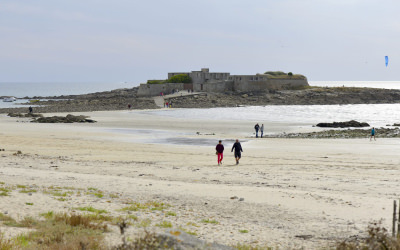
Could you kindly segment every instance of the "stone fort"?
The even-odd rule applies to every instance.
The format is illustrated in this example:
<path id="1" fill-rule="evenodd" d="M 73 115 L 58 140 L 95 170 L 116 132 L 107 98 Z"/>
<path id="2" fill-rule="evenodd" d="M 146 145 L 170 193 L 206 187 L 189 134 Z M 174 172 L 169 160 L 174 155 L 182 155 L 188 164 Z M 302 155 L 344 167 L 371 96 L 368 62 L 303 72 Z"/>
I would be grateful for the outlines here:
<path id="1" fill-rule="evenodd" d="M 297 75 L 291 76 L 278 77 L 267 74 L 243 75 L 230 75 L 230 73 L 224 72 L 209 72 L 209 68 L 203 68 L 199 71 L 185 72 L 176 72 L 168 73 L 168 79 L 174 76 L 183 74 L 191 77 L 193 83 L 180 83 L 140 84 L 138 91 L 138 96 L 147 97 L 160 95 L 160 93 L 169 94 L 177 90 L 192 90 L 197 92 L 222 93 L 232 91 L 240 92 L 255 91 L 261 91 L 278 90 L 298 88 L 309 86 L 306 77 Z"/>

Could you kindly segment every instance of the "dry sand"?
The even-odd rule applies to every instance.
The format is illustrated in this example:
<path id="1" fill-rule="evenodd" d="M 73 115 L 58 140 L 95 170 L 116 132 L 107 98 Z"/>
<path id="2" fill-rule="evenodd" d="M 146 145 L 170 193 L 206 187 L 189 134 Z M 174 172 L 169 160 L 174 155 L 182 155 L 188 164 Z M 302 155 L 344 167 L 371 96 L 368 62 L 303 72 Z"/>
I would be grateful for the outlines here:
<path id="1" fill-rule="evenodd" d="M 0 211 L 18 219 L 50 211 L 75 211 L 80 207 L 91 207 L 107 210 L 110 216 L 126 216 L 128 212 L 119 210 L 132 202 L 157 201 L 172 205 L 163 211 L 151 210 L 141 210 L 130 213 L 138 217 L 138 223 L 147 221 L 151 230 L 160 231 L 165 230 L 155 224 L 168 220 L 176 228 L 181 227 L 208 241 L 231 245 L 239 243 L 272 247 L 313 249 L 330 246 L 336 241 L 354 235 L 364 236 L 369 222 L 383 219 L 383 226 L 391 229 L 392 200 L 399 198 L 400 160 L 398 156 L 400 139 L 379 139 L 371 142 L 367 139 L 256 139 L 252 137 L 253 122 L 192 120 L 155 116 L 144 111 L 82 112 L 98 122 L 94 124 L 43 124 L 29 123 L 27 119 L 0 116 L 0 149 L 6 149 L 0 152 L 0 186 L 13 189 L 9 196 L 0 196 Z M 238 167 L 230 150 L 232 143 L 226 141 L 223 165 L 218 167 L 214 148 L 219 138 L 234 140 L 237 136 L 243 142 L 243 157 Z M 293 129 L 289 124 L 272 124 L 264 123 L 269 132 Z M 113 232 L 106 235 L 111 245 L 119 242 L 118 229 L 114 227 Z M 0 226 L 0 230 L 11 237 L 23 231 L 18 229 Z M 134 225 L 129 232 L 132 236 L 143 228 Z M 37 190 L 28 194 L 20 191 L 25 189 Z M 103 197 L 95 196 L 101 190 Z M 60 197 L 54 190 L 65 194 Z"/>

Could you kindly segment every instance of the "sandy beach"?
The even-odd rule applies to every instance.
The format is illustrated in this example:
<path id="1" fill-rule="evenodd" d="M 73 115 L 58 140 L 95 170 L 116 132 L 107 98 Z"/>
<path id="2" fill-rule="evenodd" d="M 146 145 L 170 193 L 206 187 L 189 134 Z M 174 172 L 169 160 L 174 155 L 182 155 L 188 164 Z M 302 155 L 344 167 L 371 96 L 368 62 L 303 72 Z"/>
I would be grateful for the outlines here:
<path id="1" fill-rule="evenodd" d="M 378 139 L 374 142 L 367 139 L 255 139 L 253 133 L 254 122 L 246 121 L 195 120 L 157 116 L 142 110 L 129 111 L 108 111 L 73 113 L 87 115 L 98 122 L 93 124 L 45 124 L 29 123 L 28 118 L 12 118 L 0 115 L 0 149 L 6 149 L 0 152 L 0 187 L 6 187 L 11 190 L 7 196 L 0 196 L 0 212 L 18 220 L 27 216 L 38 217 L 42 213 L 50 211 L 62 211 L 71 212 L 83 207 L 90 207 L 106 210 L 108 215 L 116 217 L 134 215 L 141 226 L 131 226 L 127 234 L 133 236 L 147 228 L 155 232 L 166 230 L 158 225 L 164 221 L 171 222 L 174 228 L 182 228 L 204 240 L 229 245 L 243 244 L 276 247 L 280 249 L 295 248 L 316 249 L 334 245 L 338 241 L 354 235 L 364 236 L 369 222 L 382 220 L 383 226 L 391 228 L 392 201 L 400 196 L 398 189 L 400 171 L 398 153 L 400 139 Z M 154 202 L 168 204 L 164 210 L 148 209 L 128 212 L 122 209 L 133 202 L 147 203 Z M 268 132 L 290 132 L 294 130 L 307 131 L 313 128 L 296 128 L 289 124 L 265 123 Z M 235 165 L 234 157 L 230 150 L 235 138 L 240 139 L 244 151 L 239 165 Z M 225 146 L 223 165 L 218 167 L 214 148 L 220 138 Z M 120 242 L 118 226 L 111 226 L 112 232 L 105 234 L 110 246 Z M 13 237 L 27 230 L 1 225 L 0 230 L 9 237 Z M 60 198 L 54 191 L 65 194 Z M 20 192 L 26 189 L 36 191 Z"/>

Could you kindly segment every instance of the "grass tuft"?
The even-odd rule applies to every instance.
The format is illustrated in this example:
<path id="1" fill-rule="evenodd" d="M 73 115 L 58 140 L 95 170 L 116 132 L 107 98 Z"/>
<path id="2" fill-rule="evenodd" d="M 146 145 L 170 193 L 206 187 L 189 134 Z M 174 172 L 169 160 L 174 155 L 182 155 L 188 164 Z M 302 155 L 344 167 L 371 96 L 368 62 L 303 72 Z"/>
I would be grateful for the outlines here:
<path id="1" fill-rule="evenodd" d="M 219 224 L 219 222 L 213 219 L 213 220 L 208 219 L 204 219 L 200 222 L 210 224 Z"/>
<path id="2" fill-rule="evenodd" d="M 92 212 L 98 214 L 107 213 L 109 212 L 103 209 L 98 209 L 94 208 L 91 206 L 87 207 L 80 207 L 76 208 L 77 210 L 84 211 Z"/>
<path id="3" fill-rule="evenodd" d="M 172 223 L 168 221 L 163 221 L 160 223 L 156 224 L 157 227 L 166 228 L 172 228 Z"/>

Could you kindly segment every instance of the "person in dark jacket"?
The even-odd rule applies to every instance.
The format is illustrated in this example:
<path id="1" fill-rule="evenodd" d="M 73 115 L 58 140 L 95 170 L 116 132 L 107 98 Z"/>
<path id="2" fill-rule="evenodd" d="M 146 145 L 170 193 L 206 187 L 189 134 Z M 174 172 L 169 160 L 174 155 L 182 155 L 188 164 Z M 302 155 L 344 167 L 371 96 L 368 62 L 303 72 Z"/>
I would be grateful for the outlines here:
<path id="1" fill-rule="evenodd" d="M 216 146 L 216 153 L 218 157 L 218 165 L 222 164 L 223 157 L 224 145 L 223 147 L 222 142 L 220 139 L 219 142 Z"/>
<path id="2" fill-rule="evenodd" d="M 257 123 L 254 128 L 256 132 L 256 138 L 258 138 L 258 132 L 260 127 L 258 123 Z"/>
<path id="3" fill-rule="evenodd" d="M 240 164 L 239 163 L 239 161 L 241 157 L 241 152 L 243 152 L 241 145 L 238 139 L 236 139 L 236 141 L 233 145 L 232 149 L 231 150 L 232 153 L 234 149 L 235 150 L 234 154 L 236 161 L 236 165 Z"/>

